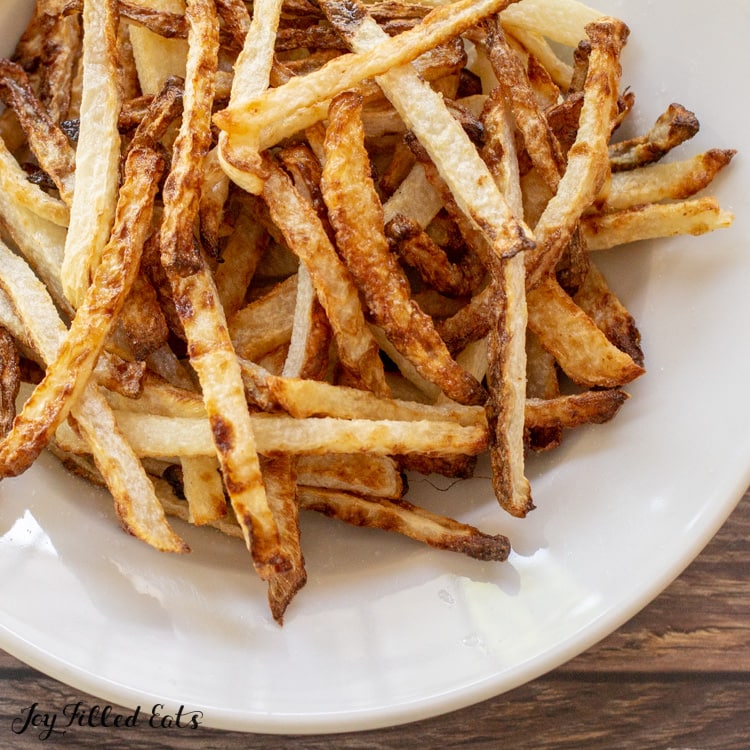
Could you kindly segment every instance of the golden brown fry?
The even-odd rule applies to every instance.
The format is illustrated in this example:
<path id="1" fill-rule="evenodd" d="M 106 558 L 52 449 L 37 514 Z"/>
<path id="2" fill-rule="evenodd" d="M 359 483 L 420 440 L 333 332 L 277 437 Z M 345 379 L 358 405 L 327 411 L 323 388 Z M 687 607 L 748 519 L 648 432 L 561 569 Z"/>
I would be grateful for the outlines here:
<path id="1" fill-rule="evenodd" d="M 380 498 L 366 497 L 330 490 L 316 488 L 300 487 L 298 493 L 300 508 L 307 510 L 313 510 L 353 525 L 395 531 L 416 540 L 437 548 L 462 553 L 474 558 L 487 561 L 502 561 L 508 558 L 510 544 L 506 536 L 485 534 L 471 526 L 420 508 L 404 500 L 395 501 Z"/>
<path id="2" fill-rule="evenodd" d="M 584 280 L 573 299 L 591 318 L 613 344 L 631 356 L 634 362 L 640 366 L 644 366 L 644 357 L 641 347 L 641 335 L 632 316 L 610 288 L 604 276 L 592 261 Z"/>
<path id="3" fill-rule="evenodd" d="M 215 272 L 216 286 L 223 308 L 228 319 L 241 308 L 251 282 L 269 244 L 269 236 L 262 224 L 254 219 L 240 202 L 234 222 L 233 231 L 226 241 L 221 252 L 221 261 Z"/>
<path id="4" fill-rule="evenodd" d="M 115 228 L 79 312 L 74 319 L 54 362 L 50 363 L 43 380 L 26 403 L 12 430 L 0 444 L 0 477 L 20 474 L 27 469 L 45 446 L 83 390 L 137 272 L 141 250 L 150 223 L 154 197 L 163 162 L 159 155 L 145 148 L 130 151 L 126 164 L 126 178 L 121 189 Z"/>
<path id="5" fill-rule="evenodd" d="M 709 185 L 720 171 L 729 164 L 736 152 L 730 149 L 711 149 L 685 160 L 667 163 L 655 164 L 613 174 L 607 189 L 601 209 L 609 211 L 626 209 L 645 204 L 668 200 L 686 199 L 697 193 Z"/>
<path id="6" fill-rule="evenodd" d="M 27 76 L 21 67 L 7 60 L 0 60 L 0 96 L 6 106 L 13 110 L 23 129 L 29 144 L 41 166 L 54 182 L 64 203 L 71 205 L 73 195 L 75 164 L 75 152 L 64 133 L 57 124 L 53 121 L 35 95 Z"/>
<path id="7" fill-rule="evenodd" d="M 700 126 L 695 114 L 675 102 L 669 106 L 646 134 L 610 144 L 609 149 L 610 164 L 613 172 L 636 168 L 658 161 L 673 149 L 693 137 L 698 131 Z"/>
<path id="8" fill-rule="evenodd" d="M 238 355 L 249 360 L 256 360 L 279 346 L 289 341 L 292 333 L 294 312 L 296 303 L 297 275 L 288 278 L 272 288 L 269 292 L 259 299 L 251 302 L 232 316 L 228 321 L 230 336 Z"/>
<path id="9" fill-rule="evenodd" d="M 46 32 L 42 47 L 39 68 L 40 73 L 39 90 L 39 97 L 53 121 L 58 123 L 68 116 L 70 105 L 77 58 L 80 51 L 81 31 L 79 18 L 75 15 L 54 15 L 47 13 L 50 27 Z M 58 10 L 52 6 L 51 11 Z"/>
<path id="10" fill-rule="evenodd" d="M 505 37 L 499 19 L 496 17 L 485 22 L 487 54 L 513 114 L 517 126 L 524 139 L 526 152 L 545 183 L 553 193 L 557 190 L 561 175 L 564 169 L 563 154 L 537 100 L 521 61 L 514 53 Z"/>
<path id="11" fill-rule="evenodd" d="M 370 176 L 371 167 L 364 145 L 364 136 L 361 119 L 361 99 L 355 95 L 342 94 L 332 102 L 325 145 L 326 157 L 323 172 L 322 187 L 330 218 L 336 232 L 337 245 L 362 294 L 373 321 L 383 329 L 396 348 L 412 362 L 421 376 L 439 386 L 447 396 L 461 403 L 483 403 L 486 395 L 480 384 L 454 361 L 429 319 L 412 300 L 407 279 L 390 251 L 383 227 L 383 213 Z"/>
<path id="12" fill-rule="evenodd" d="M 219 464 L 215 456 L 195 456 L 181 458 L 182 489 L 188 504 L 190 522 L 196 525 L 205 525 L 227 516 L 227 506 Z"/>
<path id="13" fill-rule="evenodd" d="M 269 503 L 278 525 L 284 556 L 289 562 L 289 568 L 274 575 L 269 579 L 268 599 L 272 615 L 278 623 L 282 624 L 286 610 L 296 593 L 305 585 L 307 578 L 303 553 L 301 548 L 298 512 L 295 459 L 288 455 L 262 460 L 262 467 Z"/>
<path id="14" fill-rule="evenodd" d="M 20 382 L 20 375 L 19 354 L 12 336 L 5 327 L 0 326 L 0 436 L 5 436 L 12 427 L 16 412 L 15 404 Z"/>
<path id="15" fill-rule="evenodd" d="M 528 399 L 526 403 L 526 419 L 528 425 L 537 429 L 572 428 L 585 424 L 601 424 L 612 419 L 629 396 L 624 391 L 617 389 L 594 390 L 544 399 Z"/>
<path id="16" fill-rule="evenodd" d="M 422 279 L 434 289 L 452 297 L 468 296 L 476 291 L 486 276 L 486 269 L 473 251 L 466 252 L 460 262 L 453 263 L 444 251 L 417 222 L 402 214 L 397 214 L 387 223 L 386 233 L 403 262 L 417 269 Z"/>
<path id="17" fill-rule="evenodd" d="M 300 485 L 322 487 L 393 499 L 402 497 L 406 489 L 404 480 L 395 461 L 387 456 L 375 456 L 365 453 L 359 454 L 338 454 L 314 456 L 298 456 L 297 461 L 297 480 Z"/>
<path id="18" fill-rule="evenodd" d="M 127 340 L 128 345 L 134 357 L 138 360 L 146 360 L 151 353 L 158 350 L 167 343 L 169 332 L 166 320 L 159 303 L 155 289 L 145 275 L 141 273 L 135 279 L 120 316 L 120 324 Z"/>
<path id="19" fill-rule="evenodd" d="M 197 217 L 200 179 L 203 173 L 203 161 L 210 145 L 210 115 L 214 92 L 213 70 L 218 66 L 218 20 L 214 3 L 207 0 L 191 0 L 187 6 L 189 48 L 183 117 L 174 147 L 171 170 L 164 188 L 164 211 L 160 234 L 160 256 L 172 290 L 172 297 L 187 339 L 190 362 L 200 382 L 209 423 L 214 453 L 218 457 L 226 488 L 257 572 L 265 581 L 289 566 L 280 544 L 279 530 L 267 500 L 239 368 L 213 279 L 200 252 L 194 250 L 193 224 Z"/>
<path id="20" fill-rule="evenodd" d="M 215 88 L 212 72 L 217 67 L 218 43 L 218 20 L 215 9 L 201 2 L 187 2 L 186 19 L 190 28 L 189 52 L 187 65 L 189 73 L 200 73 L 187 77 L 183 118 L 178 135 L 174 142 L 171 168 L 164 185 L 162 193 L 165 208 L 162 222 L 160 248 L 162 264 L 168 274 L 186 275 L 202 267 L 200 252 L 194 240 L 193 225 L 199 210 L 200 189 L 211 141 L 209 121 Z"/>
<path id="21" fill-rule="evenodd" d="M 528 293 L 528 326 L 539 338 L 543 346 L 554 355 L 563 370 L 574 382 L 588 386 L 613 387 L 626 384 L 645 372 L 630 356 L 612 344 L 583 310 L 575 304 L 554 279 L 548 278 Z"/>
<path id="22" fill-rule="evenodd" d="M 268 159 L 266 163 L 268 176 L 262 193 L 273 219 L 284 234 L 287 244 L 307 267 L 332 328 L 341 362 L 360 379 L 364 386 L 378 394 L 387 394 L 387 387 L 377 345 L 367 327 L 357 291 L 349 273 L 338 257 L 319 218 L 310 204 L 302 198 L 285 173 Z"/>
<path id="23" fill-rule="evenodd" d="M 532 288 L 546 275 L 552 273 L 564 250 L 571 238 L 582 213 L 592 204 L 607 177 L 609 168 L 608 144 L 617 111 L 618 90 L 621 71 L 619 58 L 629 33 L 628 27 L 616 19 L 604 18 L 585 27 L 592 45 L 584 90 L 584 98 L 576 141 L 568 151 L 566 168 L 554 196 L 548 203 L 534 227 L 537 248 L 527 255 L 527 287 Z"/>

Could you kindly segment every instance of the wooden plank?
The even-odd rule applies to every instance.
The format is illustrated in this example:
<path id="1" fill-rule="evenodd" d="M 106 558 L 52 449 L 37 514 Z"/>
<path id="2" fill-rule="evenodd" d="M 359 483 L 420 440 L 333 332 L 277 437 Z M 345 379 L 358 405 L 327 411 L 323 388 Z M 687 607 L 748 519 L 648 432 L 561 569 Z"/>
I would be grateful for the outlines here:
<path id="1" fill-rule="evenodd" d="M 616 632 L 596 646 L 564 666 L 563 671 L 580 672 L 750 672 L 750 494 L 746 494 L 731 517 L 698 558 L 660 597 Z"/>

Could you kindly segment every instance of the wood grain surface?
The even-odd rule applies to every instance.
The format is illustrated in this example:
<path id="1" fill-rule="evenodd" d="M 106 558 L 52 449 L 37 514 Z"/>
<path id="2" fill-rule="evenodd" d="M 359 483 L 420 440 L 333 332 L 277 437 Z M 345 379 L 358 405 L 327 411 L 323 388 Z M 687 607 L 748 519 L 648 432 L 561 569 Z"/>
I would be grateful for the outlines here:
<path id="1" fill-rule="evenodd" d="M 747 750 L 750 746 L 750 490 L 726 524 L 694 563 L 653 603 L 601 643 L 551 673 L 506 694 L 462 710 L 425 721 L 369 732 L 304 737 L 243 734 L 205 728 L 155 729 L 142 722 L 135 729 L 77 726 L 42 741 L 39 728 L 16 734 L 24 709 L 36 701 L 40 706 L 60 707 L 79 700 L 89 706 L 101 703 L 33 670 L 0 651 L 0 748 L 34 748 L 45 747 L 146 749 L 181 748 L 208 750 L 307 749 L 451 748 L 576 749 Z"/>

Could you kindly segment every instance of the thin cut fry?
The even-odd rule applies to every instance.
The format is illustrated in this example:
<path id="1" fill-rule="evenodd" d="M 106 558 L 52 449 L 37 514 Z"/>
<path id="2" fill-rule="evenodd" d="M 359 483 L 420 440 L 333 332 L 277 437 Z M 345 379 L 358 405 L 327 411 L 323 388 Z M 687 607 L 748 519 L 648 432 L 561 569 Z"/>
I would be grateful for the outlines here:
<path id="1" fill-rule="evenodd" d="M 72 306 L 77 309 L 82 303 L 112 228 L 117 203 L 120 151 L 120 138 L 117 125 L 121 102 L 116 72 L 118 68 L 116 27 L 117 23 L 117 0 L 105 0 L 97 3 L 85 2 L 83 10 L 83 24 L 84 30 L 82 56 L 83 84 L 80 118 L 80 127 L 76 151 L 75 188 L 71 204 L 71 213 L 61 273 L 63 289 Z"/>

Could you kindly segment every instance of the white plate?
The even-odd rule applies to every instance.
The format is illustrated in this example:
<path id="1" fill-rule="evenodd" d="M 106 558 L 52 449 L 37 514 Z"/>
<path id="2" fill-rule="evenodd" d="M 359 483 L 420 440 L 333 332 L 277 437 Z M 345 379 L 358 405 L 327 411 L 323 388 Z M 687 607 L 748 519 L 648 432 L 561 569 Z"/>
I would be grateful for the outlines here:
<path id="1" fill-rule="evenodd" d="M 698 553 L 723 522 L 750 481 L 750 357 L 748 351 L 750 252 L 745 88 L 750 7 L 744 0 L 724 0 L 707 8 L 697 0 L 602 0 L 599 7 L 624 18 L 633 30 L 625 58 L 625 80 L 638 94 L 639 122 L 645 127 L 673 100 L 697 111 L 704 128 L 685 153 L 704 147 L 739 147 L 741 153 L 715 186 L 726 207 L 737 211 L 736 225 L 729 231 L 625 248 L 601 257 L 611 281 L 635 314 L 643 332 L 649 374 L 628 389 L 633 396 L 613 423 L 573 434 L 560 450 L 530 464 L 537 510 L 522 523 L 499 513 L 483 478 L 445 488 L 448 483 L 413 482 L 414 498 L 436 508 L 462 508 L 461 518 L 510 535 L 515 547 L 508 564 L 483 564 L 446 553 L 435 553 L 397 537 L 345 528 L 316 517 L 305 517 L 303 530 L 310 580 L 290 609 L 283 630 L 273 624 L 243 547 L 208 531 L 185 530 L 195 552 L 189 557 L 162 556 L 118 531 L 108 501 L 45 458 L 23 477 L 0 484 L 0 645 L 34 667 L 109 702 L 148 709 L 154 704 L 204 711 L 204 725 L 257 732 L 326 732 L 379 727 L 436 715 L 506 691 L 548 671 L 604 637 L 653 599 Z M 0 23 L 5 51 L 23 23 L 15 12 L 29 2 L 3 0 Z"/>

